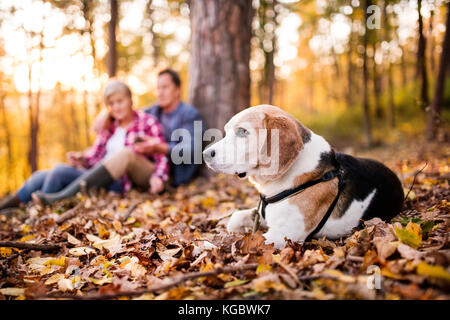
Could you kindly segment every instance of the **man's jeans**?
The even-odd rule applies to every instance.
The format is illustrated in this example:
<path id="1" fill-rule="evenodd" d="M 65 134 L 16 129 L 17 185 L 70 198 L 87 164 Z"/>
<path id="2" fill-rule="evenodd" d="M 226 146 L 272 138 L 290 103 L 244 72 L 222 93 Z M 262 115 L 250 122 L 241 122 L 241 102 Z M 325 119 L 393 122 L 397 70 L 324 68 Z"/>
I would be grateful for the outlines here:
<path id="1" fill-rule="evenodd" d="M 60 164 L 49 170 L 43 170 L 34 172 L 31 176 L 18 191 L 17 195 L 21 202 L 26 203 L 31 201 L 31 194 L 34 192 L 39 190 L 44 193 L 54 193 L 60 191 L 84 173 L 87 169 L 80 169 L 64 164 Z M 120 185 L 118 180 L 108 188 L 109 191 L 113 191 L 120 192 Z"/>

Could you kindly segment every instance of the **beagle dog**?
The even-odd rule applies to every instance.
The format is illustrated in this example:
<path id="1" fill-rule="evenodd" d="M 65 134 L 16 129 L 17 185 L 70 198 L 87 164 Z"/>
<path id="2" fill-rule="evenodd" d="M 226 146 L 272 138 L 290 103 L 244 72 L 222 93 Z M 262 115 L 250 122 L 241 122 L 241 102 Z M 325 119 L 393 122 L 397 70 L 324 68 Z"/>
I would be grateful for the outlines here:
<path id="1" fill-rule="evenodd" d="M 403 188 L 395 173 L 379 162 L 371 159 L 357 158 L 344 154 L 335 152 L 325 139 L 304 126 L 292 116 L 277 107 L 269 105 L 261 105 L 246 109 L 232 117 L 225 126 L 225 137 L 205 149 L 203 154 L 206 164 L 214 171 L 227 174 L 236 174 L 241 178 L 247 177 L 260 193 L 261 201 L 257 208 L 235 211 L 228 222 L 227 232 L 245 232 L 252 228 L 255 211 L 259 214 L 262 225 L 268 228 L 264 235 L 267 244 L 273 243 L 276 248 L 284 247 L 286 239 L 294 241 L 307 241 L 312 237 L 326 237 L 334 240 L 347 235 L 360 223 L 360 219 L 370 219 L 377 216 L 387 221 L 400 212 L 404 198 Z"/>

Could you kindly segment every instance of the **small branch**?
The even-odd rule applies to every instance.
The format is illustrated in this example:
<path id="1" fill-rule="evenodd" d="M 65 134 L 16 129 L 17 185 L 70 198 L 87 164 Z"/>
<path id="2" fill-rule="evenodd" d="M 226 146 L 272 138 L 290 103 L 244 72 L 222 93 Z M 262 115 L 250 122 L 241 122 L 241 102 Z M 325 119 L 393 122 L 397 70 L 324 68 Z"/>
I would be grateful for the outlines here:
<path id="1" fill-rule="evenodd" d="M 69 219 L 73 218 L 77 213 L 78 209 L 82 207 L 83 205 L 84 204 L 80 203 L 76 205 L 76 206 L 69 210 L 64 213 L 58 217 L 55 221 L 58 224 L 60 224 L 64 222 Z"/>
<path id="2" fill-rule="evenodd" d="M 44 296 L 36 297 L 39 298 L 65 298 L 77 300 L 101 300 L 117 298 L 125 296 L 139 296 L 143 294 L 156 292 L 163 291 L 176 286 L 185 281 L 201 277 L 212 276 L 217 275 L 223 273 L 230 273 L 238 271 L 242 271 L 246 270 L 255 269 L 258 267 L 258 263 L 251 263 L 238 266 L 224 267 L 217 268 L 214 270 L 203 272 L 195 272 L 186 274 L 175 278 L 172 282 L 140 290 L 130 291 L 126 291 L 111 293 L 100 295 L 75 296 L 71 295 L 54 295 L 52 294 Z"/>
<path id="3" fill-rule="evenodd" d="M 348 254 L 347 255 L 347 259 L 351 261 L 358 262 L 363 262 L 364 260 L 364 258 L 363 257 L 355 256 Z"/>
<path id="4" fill-rule="evenodd" d="M 132 204 L 127 210 L 121 217 L 120 219 L 122 222 L 126 221 L 131 214 L 142 202 L 137 202 L 133 204 Z"/>
<path id="5" fill-rule="evenodd" d="M 293 280 L 299 285 L 301 284 L 298 278 L 298 277 L 292 269 L 287 265 L 280 261 L 276 262 L 282 269 L 286 271 Z"/>
<path id="6" fill-rule="evenodd" d="M 28 249 L 33 250 L 48 251 L 58 249 L 60 248 L 60 245 L 56 244 L 48 244 L 50 245 L 44 244 L 28 243 L 16 241 L 0 241 L 0 247 L 12 247 L 20 249 Z"/>
<path id="7" fill-rule="evenodd" d="M 13 214 L 14 213 L 15 213 L 21 209 L 19 208 L 5 208 L 7 209 L 0 210 L 0 215 L 4 215 L 9 216 Z"/>

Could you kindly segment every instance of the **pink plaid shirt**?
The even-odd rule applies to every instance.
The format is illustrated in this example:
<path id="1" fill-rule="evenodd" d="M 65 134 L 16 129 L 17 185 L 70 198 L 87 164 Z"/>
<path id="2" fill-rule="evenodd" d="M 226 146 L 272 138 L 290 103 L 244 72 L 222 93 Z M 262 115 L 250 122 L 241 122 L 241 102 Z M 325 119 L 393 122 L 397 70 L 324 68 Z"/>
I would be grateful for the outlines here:
<path id="1" fill-rule="evenodd" d="M 127 129 L 125 141 L 125 146 L 127 146 L 134 150 L 134 145 L 136 138 L 146 136 L 158 138 L 161 142 L 165 142 L 162 127 L 152 115 L 142 112 L 133 111 L 133 122 Z M 115 121 L 109 130 L 105 130 L 98 134 L 92 147 L 84 153 L 84 162 L 83 166 L 86 168 L 90 168 L 101 161 L 106 154 L 106 146 L 108 141 L 114 133 L 117 127 L 117 123 Z M 160 178 L 164 181 L 168 181 L 169 165 L 167 157 L 161 154 L 154 154 L 149 159 L 154 161 L 155 169 L 152 175 Z M 127 193 L 133 185 L 125 173 L 120 179 L 121 188 L 123 193 Z"/>

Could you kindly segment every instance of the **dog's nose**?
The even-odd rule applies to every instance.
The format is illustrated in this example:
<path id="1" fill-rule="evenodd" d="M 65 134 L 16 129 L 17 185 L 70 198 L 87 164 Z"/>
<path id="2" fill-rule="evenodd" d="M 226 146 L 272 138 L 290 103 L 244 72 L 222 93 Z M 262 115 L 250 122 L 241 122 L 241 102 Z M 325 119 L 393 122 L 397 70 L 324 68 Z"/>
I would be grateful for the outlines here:
<path id="1" fill-rule="evenodd" d="M 215 150 L 213 149 L 209 150 L 205 150 L 204 153 L 205 160 L 208 161 L 212 159 L 215 155 Z"/>

